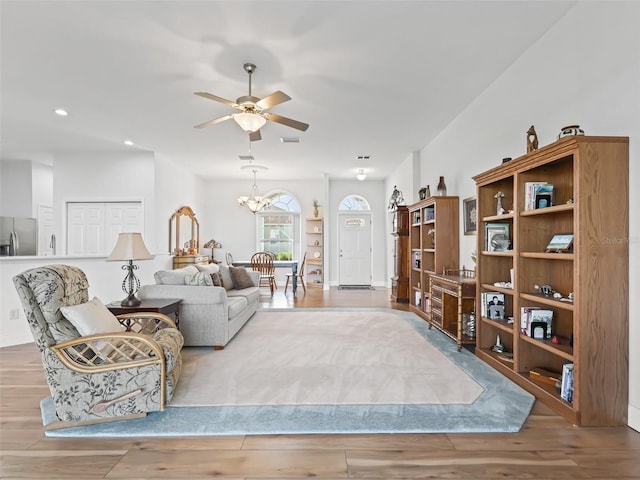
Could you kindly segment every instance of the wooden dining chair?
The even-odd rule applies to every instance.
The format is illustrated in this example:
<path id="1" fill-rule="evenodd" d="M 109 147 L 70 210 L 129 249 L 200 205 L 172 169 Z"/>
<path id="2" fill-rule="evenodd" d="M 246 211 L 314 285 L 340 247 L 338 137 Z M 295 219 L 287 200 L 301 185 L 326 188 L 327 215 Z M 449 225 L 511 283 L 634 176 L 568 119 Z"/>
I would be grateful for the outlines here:
<path id="1" fill-rule="evenodd" d="M 304 282 L 304 272 L 306 261 L 307 252 L 305 252 L 303 258 L 303 259 L 297 272 L 298 281 L 300 282 L 303 288 L 304 293 L 306 294 L 306 286 Z M 293 273 L 286 273 L 286 280 L 285 289 L 284 293 L 286 294 L 290 279 L 293 277 Z"/>
<path id="2" fill-rule="evenodd" d="M 276 287 L 275 276 L 274 256 L 268 252 L 257 252 L 252 255 L 251 260 L 251 266 L 252 270 L 259 272 L 260 276 L 259 286 L 269 286 L 271 294 L 272 296 Z"/>

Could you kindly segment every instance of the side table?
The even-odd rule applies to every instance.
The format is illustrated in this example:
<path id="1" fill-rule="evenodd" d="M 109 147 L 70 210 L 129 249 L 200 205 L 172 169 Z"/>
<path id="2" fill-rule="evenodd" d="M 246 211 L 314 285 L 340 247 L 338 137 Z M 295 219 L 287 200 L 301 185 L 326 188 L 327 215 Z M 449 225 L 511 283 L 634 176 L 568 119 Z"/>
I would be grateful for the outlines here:
<path id="1" fill-rule="evenodd" d="M 109 311 L 115 315 L 140 312 L 150 312 L 161 313 L 167 315 L 174 314 L 176 326 L 179 326 L 179 306 L 183 299 L 146 299 L 138 306 L 121 306 L 119 301 L 112 302 L 106 305 Z"/>

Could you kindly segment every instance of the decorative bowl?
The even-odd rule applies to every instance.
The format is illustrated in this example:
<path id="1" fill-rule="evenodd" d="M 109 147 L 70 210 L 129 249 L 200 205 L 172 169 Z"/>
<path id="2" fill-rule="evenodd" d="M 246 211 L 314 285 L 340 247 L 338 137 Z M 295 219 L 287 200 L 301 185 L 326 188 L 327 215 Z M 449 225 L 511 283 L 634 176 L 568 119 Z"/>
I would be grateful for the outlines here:
<path id="1" fill-rule="evenodd" d="M 570 136 L 585 135 L 584 130 L 579 127 L 579 125 L 571 125 L 563 127 L 558 135 L 558 139 L 568 136 Z"/>

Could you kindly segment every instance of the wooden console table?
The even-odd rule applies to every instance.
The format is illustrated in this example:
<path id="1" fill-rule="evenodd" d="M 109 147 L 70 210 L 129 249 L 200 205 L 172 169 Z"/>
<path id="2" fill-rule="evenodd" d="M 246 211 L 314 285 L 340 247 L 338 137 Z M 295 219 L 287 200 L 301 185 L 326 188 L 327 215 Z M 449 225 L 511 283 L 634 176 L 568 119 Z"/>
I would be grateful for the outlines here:
<path id="1" fill-rule="evenodd" d="M 475 344 L 475 324 L 465 329 L 464 322 L 471 320 L 471 315 L 475 310 L 476 281 L 473 270 L 462 270 L 450 271 L 440 275 L 434 273 L 430 277 L 430 305 L 429 328 L 433 326 L 457 342 L 458 350 L 461 350 L 463 344 Z"/>

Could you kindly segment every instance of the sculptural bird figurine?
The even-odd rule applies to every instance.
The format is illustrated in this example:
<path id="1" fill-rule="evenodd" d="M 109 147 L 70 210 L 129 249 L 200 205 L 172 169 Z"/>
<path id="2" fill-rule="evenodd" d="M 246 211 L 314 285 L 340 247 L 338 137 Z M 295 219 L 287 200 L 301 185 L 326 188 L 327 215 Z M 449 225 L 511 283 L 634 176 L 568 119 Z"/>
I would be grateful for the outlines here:
<path id="1" fill-rule="evenodd" d="M 527 134 L 527 153 L 531 152 L 538 149 L 538 139 L 537 134 L 533 125 L 528 129 Z"/>

